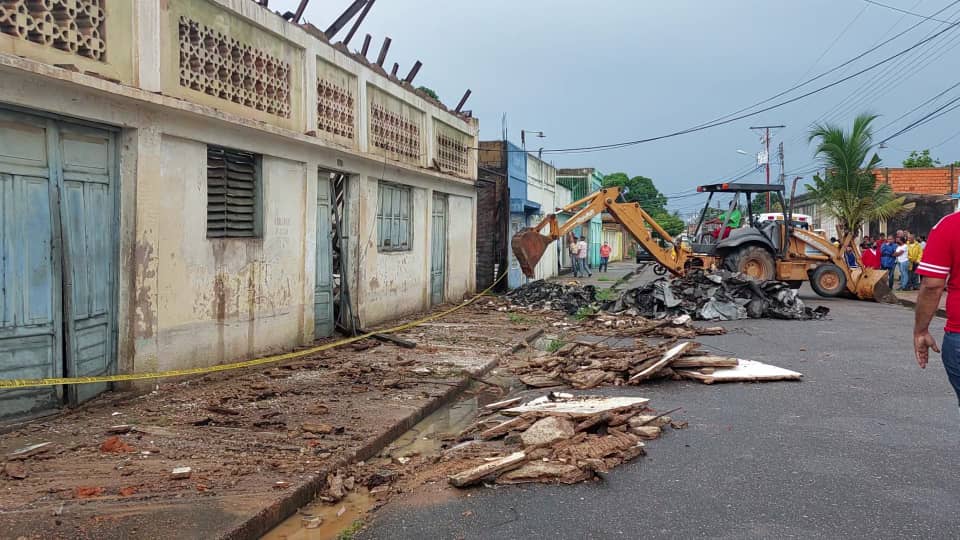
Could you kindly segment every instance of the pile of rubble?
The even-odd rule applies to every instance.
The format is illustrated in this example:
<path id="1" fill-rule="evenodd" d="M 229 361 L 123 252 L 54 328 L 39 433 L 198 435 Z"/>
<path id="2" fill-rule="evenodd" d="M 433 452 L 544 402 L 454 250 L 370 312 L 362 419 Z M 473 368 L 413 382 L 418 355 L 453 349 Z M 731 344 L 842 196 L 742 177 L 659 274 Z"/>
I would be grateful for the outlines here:
<path id="1" fill-rule="evenodd" d="M 712 273 L 696 270 L 681 278 L 662 278 L 641 286 L 623 291 L 606 290 L 600 295 L 594 286 L 563 285 L 540 280 L 528 283 L 508 293 L 507 297 L 513 304 L 534 309 L 558 309 L 570 314 L 579 313 L 584 309 L 659 319 L 688 315 L 697 320 L 734 320 L 750 318 L 768 318 L 802 320 L 820 319 L 830 311 L 827 307 L 808 308 L 798 296 L 797 291 L 782 281 L 758 281 L 742 274 L 723 271 Z"/>
<path id="2" fill-rule="evenodd" d="M 658 438 L 667 424 L 678 430 L 687 426 L 686 422 L 676 422 L 664 414 L 657 415 L 647 407 L 648 399 L 635 397 L 574 396 L 569 394 L 552 393 L 520 405 L 521 397 L 488 405 L 487 411 L 498 415 L 480 421 L 466 431 L 475 437 L 451 449 L 446 458 L 470 462 L 472 466 L 449 475 L 448 482 L 457 487 L 465 487 L 487 481 L 503 484 L 538 482 L 571 484 L 585 481 L 645 454 L 645 441 Z"/>
<path id="3" fill-rule="evenodd" d="M 597 304 L 596 289 L 593 285 L 580 286 L 576 284 L 563 284 L 541 280 L 536 280 L 525 284 L 508 292 L 505 296 L 514 304 L 537 309 L 558 310 L 573 315 L 582 308 Z"/>

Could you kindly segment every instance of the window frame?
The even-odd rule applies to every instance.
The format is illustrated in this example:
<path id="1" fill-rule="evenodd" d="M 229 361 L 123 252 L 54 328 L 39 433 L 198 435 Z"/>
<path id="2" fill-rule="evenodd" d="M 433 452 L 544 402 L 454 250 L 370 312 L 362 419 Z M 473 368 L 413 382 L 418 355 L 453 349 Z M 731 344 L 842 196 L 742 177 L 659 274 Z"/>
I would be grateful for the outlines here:
<path id="1" fill-rule="evenodd" d="M 378 252 L 391 253 L 412 251 L 414 237 L 413 226 L 414 188 L 411 186 L 387 181 L 380 179 L 377 186 L 377 209 L 376 214 L 377 248 Z M 384 197 L 387 190 L 397 195 L 391 195 L 390 200 L 391 207 L 396 208 L 396 215 L 392 210 L 388 216 L 384 207 Z M 396 238 L 401 241 L 405 235 L 406 244 L 392 245 L 394 227 L 396 227 Z M 392 242 L 388 245 L 384 244 L 384 234 L 385 226 L 390 229 L 386 239 Z M 404 192 L 406 196 L 406 216 L 404 217 L 404 208 L 403 196 Z"/>
<path id="2" fill-rule="evenodd" d="M 209 223 L 210 193 L 209 187 L 210 183 L 209 172 L 205 175 L 206 181 L 206 200 L 205 209 L 207 220 L 205 236 L 209 240 L 230 239 L 263 239 L 263 169 L 262 165 L 263 155 L 259 153 L 215 144 L 205 144 L 206 160 L 205 167 L 209 167 L 210 149 L 218 149 L 223 151 L 225 156 L 227 152 L 239 152 L 249 154 L 253 156 L 253 228 L 249 231 L 239 231 L 244 234 L 229 234 L 229 228 L 224 229 L 224 234 L 217 234 L 211 235 L 212 230 Z"/>

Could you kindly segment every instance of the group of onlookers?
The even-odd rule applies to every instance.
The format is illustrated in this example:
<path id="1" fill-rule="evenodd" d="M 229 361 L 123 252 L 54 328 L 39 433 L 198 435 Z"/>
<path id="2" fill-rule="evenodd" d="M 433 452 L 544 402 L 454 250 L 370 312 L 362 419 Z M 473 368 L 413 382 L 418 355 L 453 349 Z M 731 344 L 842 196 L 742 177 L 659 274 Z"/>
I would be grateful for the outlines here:
<path id="1" fill-rule="evenodd" d="M 865 267 L 886 270 L 888 274 L 888 284 L 892 289 L 897 282 L 899 290 L 918 290 L 920 283 L 920 277 L 917 273 L 917 269 L 922 257 L 923 251 L 926 246 L 926 239 L 923 235 L 918 237 L 908 231 L 897 230 L 896 234 L 885 236 L 881 235 L 876 240 L 869 237 L 864 238 L 860 245 L 862 263 Z M 847 247 L 847 263 L 852 267 L 856 266 L 855 259 L 852 249 Z M 850 264 L 852 258 L 854 264 Z"/>

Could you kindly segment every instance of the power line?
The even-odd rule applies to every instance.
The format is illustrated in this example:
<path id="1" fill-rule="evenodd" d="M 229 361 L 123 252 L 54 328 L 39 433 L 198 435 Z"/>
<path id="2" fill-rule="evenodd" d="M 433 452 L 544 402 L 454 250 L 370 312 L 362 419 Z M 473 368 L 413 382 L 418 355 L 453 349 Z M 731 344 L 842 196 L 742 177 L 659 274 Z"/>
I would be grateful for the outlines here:
<path id="1" fill-rule="evenodd" d="M 899 8 L 878 2 L 874 0 L 863 0 L 867 3 L 902 13 L 904 14 L 922 18 L 928 20 L 940 22 L 948 22 L 943 20 Z"/>
<path id="2" fill-rule="evenodd" d="M 864 13 L 865 13 L 869 6 L 865 4 L 863 7 L 845 27 L 840 32 L 828 46 L 823 51 L 804 73 L 799 77 L 798 82 L 804 79 L 841 39 Z"/>
<path id="3" fill-rule="evenodd" d="M 952 24 L 930 36 L 902 50 L 852 74 L 800 95 L 752 112 L 739 115 L 720 121 L 716 121 L 657 136 L 617 143 L 590 146 L 541 150 L 542 153 L 582 153 L 615 149 L 661 140 L 708 129 L 758 115 L 765 112 L 790 104 L 843 83 L 900 57 L 942 35 L 956 28 L 959 23 Z"/>
<path id="4" fill-rule="evenodd" d="M 948 92 L 960 85 L 960 80 L 954 84 L 910 110 L 891 121 L 878 128 L 882 130 L 892 125 L 916 111 L 941 97 Z"/>
<path id="5" fill-rule="evenodd" d="M 960 104 L 949 107 L 960 100 L 960 95 L 937 108 L 893 134 L 883 139 L 879 144 L 883 144 L 899 136 L 933 120 L 959 107 Z"/>

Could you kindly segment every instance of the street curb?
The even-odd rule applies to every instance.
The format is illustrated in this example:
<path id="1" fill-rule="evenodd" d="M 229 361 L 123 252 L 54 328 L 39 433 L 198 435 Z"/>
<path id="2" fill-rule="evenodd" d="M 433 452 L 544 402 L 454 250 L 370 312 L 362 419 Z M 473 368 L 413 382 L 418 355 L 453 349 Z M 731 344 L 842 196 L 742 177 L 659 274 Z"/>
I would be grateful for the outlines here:
<path id="1" fill-rule="evenodd" d="M 898 301 L 900 305 L 913 309 L 916 307 L 916 302 L 906 299 L 898 297 Z M 938 308 L 934 315 L 943 318 L 947 318 L 947 314 L 945 309 Z"/>
<path id="2" fill-rule="evenodd" d="M 365 461 L 378 453 L 424 418 L 458 398 L 476 377 L 481 377 L 496 367 L 502 357 L 513 353 L 525 346 L 525 342 L 543 333 L 542 327 L 526 334 L 519 340 L 478 369 L 470 372 L 442 394 L 418 409 L 354 452 L 325 466 L 302 483 L 293 487 L 285 496 L 218 537 L 228 540 L 252 540 L 259 539 L 266 533 L 297 512 L 300 508 L 313 501 L 325 487 L 327 475 L 358 461 Z"/>

